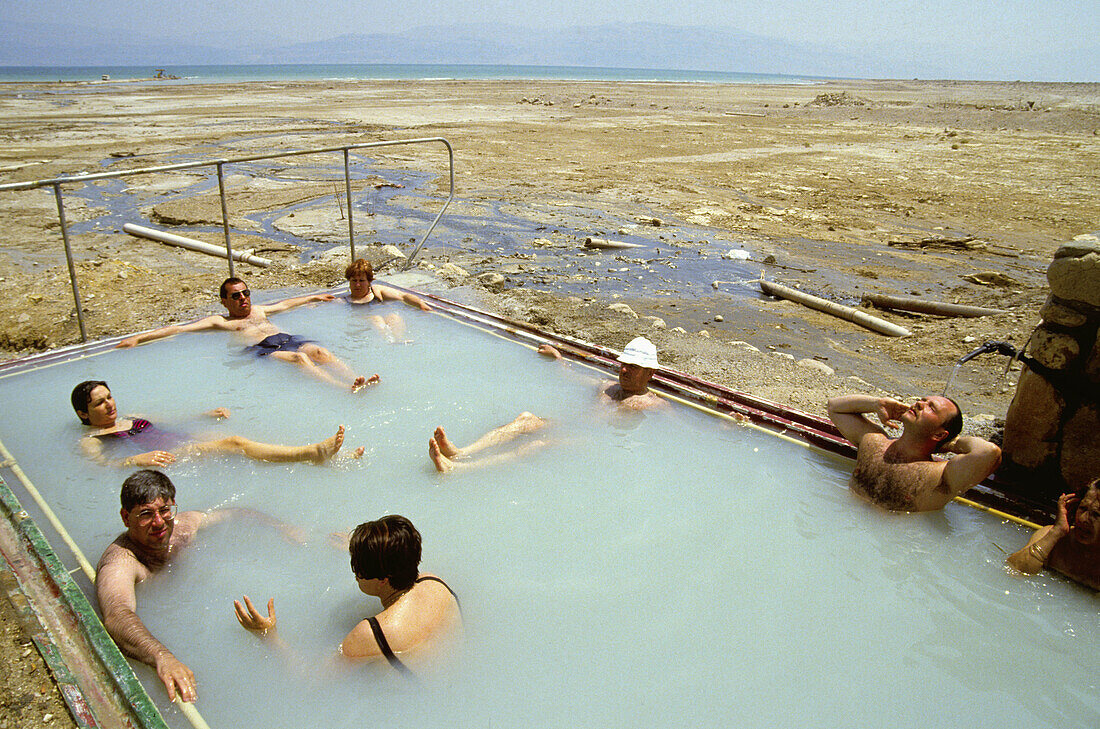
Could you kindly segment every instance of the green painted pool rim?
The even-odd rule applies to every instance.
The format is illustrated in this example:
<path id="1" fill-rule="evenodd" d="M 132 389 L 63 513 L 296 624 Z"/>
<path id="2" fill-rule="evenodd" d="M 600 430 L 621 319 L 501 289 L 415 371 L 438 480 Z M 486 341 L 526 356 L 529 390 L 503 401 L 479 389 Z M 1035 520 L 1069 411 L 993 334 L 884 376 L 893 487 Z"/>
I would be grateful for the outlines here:
<path id="1" fill-rule="evenodd" d="M 79 625 L 82 636 L 99 662 L 104 674 L 110 678 L 115 692 L 131 709 L 133 717 L 143 729 L 170 729 L 128 662 L 106 630 L 88 599 L 67 571 L 32 517 L 28 515 L 4 479 L 0 475 L 0 509 L 18 536 L 22 547 L 39 568 L 42 576 L 52 584 L 59 601 Z M 59 683 L 73 684 L 65 679 L 69 668 L 55 669 L 59 657 L 48 650 L 44 657 Z"/>

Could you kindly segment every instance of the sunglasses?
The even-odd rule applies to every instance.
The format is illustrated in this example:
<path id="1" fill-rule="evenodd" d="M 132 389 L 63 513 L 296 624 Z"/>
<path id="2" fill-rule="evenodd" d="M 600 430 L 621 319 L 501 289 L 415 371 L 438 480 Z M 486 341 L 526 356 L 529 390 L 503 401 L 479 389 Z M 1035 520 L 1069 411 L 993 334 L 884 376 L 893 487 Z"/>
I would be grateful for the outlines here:
<path id="1" fill-rule="evenodd" d="M 249 298 L 251 293 L 249 289 L 243 289 L 245 290 L 234 291 L 229 294 L 230 298 L 236 300 L 240 300 L 245 298 Z"/>

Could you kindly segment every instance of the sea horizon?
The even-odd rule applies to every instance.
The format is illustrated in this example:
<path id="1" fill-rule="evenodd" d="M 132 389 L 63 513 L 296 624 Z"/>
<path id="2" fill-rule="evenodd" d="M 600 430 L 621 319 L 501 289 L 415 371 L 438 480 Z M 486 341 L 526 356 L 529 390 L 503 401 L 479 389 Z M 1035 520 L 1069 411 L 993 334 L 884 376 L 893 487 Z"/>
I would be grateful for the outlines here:
<path id="1" fill-rule="evenodd" d="M 144 65 L 0 66 L 0 82 L 5 83 L 74 83 L 111 81 L 124 82 L 152 81 L 160 69 L 169 79 L 155 79 L 157 83 L 232 83 L 263 81 L 436 80 L 544 80 L 619 81 L 661 83 L 768 84 L 813 84 L 836 79 L 823 76 L 708 71 L 685 69 L 653 69 L 602 67 L 496 64 L 213 64 L 166 66 L 162 68 Z"/>

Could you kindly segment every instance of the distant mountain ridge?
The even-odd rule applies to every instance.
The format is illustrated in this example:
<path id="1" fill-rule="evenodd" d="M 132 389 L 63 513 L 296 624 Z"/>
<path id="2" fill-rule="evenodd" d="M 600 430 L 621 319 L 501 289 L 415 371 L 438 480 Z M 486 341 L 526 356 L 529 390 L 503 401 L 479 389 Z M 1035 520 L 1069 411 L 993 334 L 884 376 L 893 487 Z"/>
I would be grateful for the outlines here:
<path id="1" fill-rule="evenodd" d="M 0 65 L 69 66 L 116 65 L 146 65 L 163 68 L 178 65 L 355 63 L 531 65 L 641 68 L 846 77 L 1036 79 L 1051 78 L 1052 69 L 1065 66 L 1066 51 L 1028 56 L 979 49 L 900 48 L 882 43 L 868 43 L 854 49 L 838 49 L 816 44 L 795 43 L 732 29 L 637 23 L 541 29 L 489 24 L 426 26 L 402 32 L 348 33 L 320 41 L 296 42 L 291 39 L 229 33 L 184 36 L 173 38 L 147 36 L 127 31 L 0 21 Z M 1080 77 L 1053 80 L 1100 80 L 1100 48 L 1072 51 Z"/>

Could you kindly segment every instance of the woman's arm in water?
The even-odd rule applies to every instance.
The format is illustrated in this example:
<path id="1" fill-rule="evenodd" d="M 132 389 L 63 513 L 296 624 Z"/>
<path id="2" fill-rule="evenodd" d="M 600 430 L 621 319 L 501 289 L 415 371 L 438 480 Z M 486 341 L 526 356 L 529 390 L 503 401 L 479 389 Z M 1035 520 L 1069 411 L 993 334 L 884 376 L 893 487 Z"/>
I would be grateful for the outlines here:
<path id="1" fill-rule="evenodd" d="M 374 286 L 378 296 L 384 302 L 392 300 L 400 301 L 411 307 L 418 308 L 423 311 L 431 311 L 430 307 L 417 295 L 410 293 L 406 293 L 377 282 Z"/>
<path id="2" fill-rule="evenodd" d="M 168 451 L 151 451 L 117 460 L 108 459 L 104 453 L 103 444 L 95 437 L 90 435 L 80 438 L 81 451 L 85 457 L 101 465 L 121 468 L 134 467 L 161 467 L 169 465 L 175 461 L 176 457 Z"/>
<path id="3" fill-rule="evenodd" d="M 1077 499 L 1075 495 L 1066 493 L 1060 496 L 1058 503 L 1058 515 L 1054 524 L 1041 528 L 1034 533 L 1025 546 L 1007 558 L 1006 564 L 1019 572 L 1030 575 L 1041 571 L 1046 565 L 1056 544 L 1069 533 L 1069 514 L 1076 509 Z"/>

